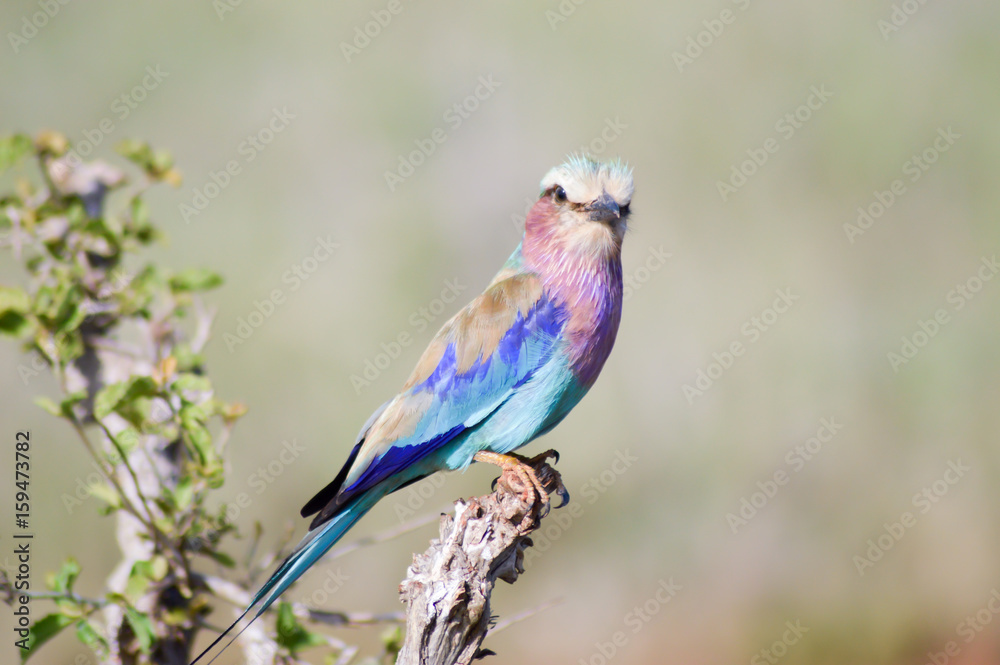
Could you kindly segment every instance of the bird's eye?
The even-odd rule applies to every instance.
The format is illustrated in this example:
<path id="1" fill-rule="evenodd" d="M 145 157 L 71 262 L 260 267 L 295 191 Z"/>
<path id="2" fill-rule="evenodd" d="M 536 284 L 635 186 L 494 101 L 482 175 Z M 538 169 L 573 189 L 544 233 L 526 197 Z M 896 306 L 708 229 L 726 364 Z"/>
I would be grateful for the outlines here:
<path id="1" fill-rule="evenodd" d="M 562 202 L 566 201 L 567 197 L 566 192 L 562 187 L 557 185 L 554 190 L 554 196 L 556 200 Z"/>

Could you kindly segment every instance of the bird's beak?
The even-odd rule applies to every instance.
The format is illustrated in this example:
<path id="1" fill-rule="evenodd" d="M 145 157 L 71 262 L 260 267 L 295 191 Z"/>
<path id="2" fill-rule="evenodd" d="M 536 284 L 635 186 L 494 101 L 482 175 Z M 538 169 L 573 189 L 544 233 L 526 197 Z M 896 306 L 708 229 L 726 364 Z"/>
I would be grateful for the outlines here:
<path id="1" fill-rule="evenodd" d="M 620 210 L 618 205 L 614 199 L 606 192 L 602 192 L 601 196 L 583 208 L 590 213 L 590 219 L 594 221 L 609 222 L 620 218 Z"/>

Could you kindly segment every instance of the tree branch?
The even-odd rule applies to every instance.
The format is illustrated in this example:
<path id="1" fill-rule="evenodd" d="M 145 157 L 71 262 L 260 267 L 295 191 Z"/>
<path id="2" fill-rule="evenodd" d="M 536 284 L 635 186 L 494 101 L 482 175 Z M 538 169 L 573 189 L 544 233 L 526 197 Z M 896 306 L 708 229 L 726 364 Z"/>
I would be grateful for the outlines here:
<path id="1" fill-rule="evenodd" d="M 401 601 L 407 606 L 407 632 L 396 665 L 417 665 L 430 662 L 437 665 L 466 664 L 493 652 L 479 649 L 492 624 L 490 597 L 497 579 L 513 584 L 524 570 L 523 563 L 524 550 L 533 544 L 528 535 L 539 527 L 544 506 L 532 489 L 523 487 L 517 473 L 504 471 L 493 494 L 455 502 L 455 515 L 441 515 L 440 538 L 432 541 L 425 554 L 416 555 L 400 588 Z M 559 482 L 558 474 L 544 462 L 535 469 L 547 488 Z"/>

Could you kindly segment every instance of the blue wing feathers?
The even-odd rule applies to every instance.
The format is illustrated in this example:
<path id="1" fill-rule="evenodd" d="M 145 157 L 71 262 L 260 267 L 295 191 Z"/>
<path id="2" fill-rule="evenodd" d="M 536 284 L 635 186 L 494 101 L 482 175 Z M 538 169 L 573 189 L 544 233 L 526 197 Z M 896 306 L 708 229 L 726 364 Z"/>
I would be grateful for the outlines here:
<path id="1" fill-rule="evenodd" d="M 379 458 L 375 464 L 370 465 L 354 483 L 342 491 L 346 496 L 356 494 L 370 489 L 404 469 L 413 465 L 453 439 L 465 429 L 461 424 L 450 430 L 418 445 L 392 446 Z"/>
<path id="2" fill-rule="evenodd" d="M 504 403 L 511 393 L 529 380 L 537 369 L 548 361 L 554 350 L 567 317 L 564 311 L 543 296 L 523 315 L 519 312 L 491 355 L 479 358 L 465 371 L 458 371 L 459 341 L 449 341 L 436 367 L 424 381 L 412 387 L 408 394 L 431 393 L 432 401 L 412 433 L 393 442 L 381 453 L 345 492 L 355 493 L 371 487 L 446 445 L 464 432 L 474 427 Z"/>

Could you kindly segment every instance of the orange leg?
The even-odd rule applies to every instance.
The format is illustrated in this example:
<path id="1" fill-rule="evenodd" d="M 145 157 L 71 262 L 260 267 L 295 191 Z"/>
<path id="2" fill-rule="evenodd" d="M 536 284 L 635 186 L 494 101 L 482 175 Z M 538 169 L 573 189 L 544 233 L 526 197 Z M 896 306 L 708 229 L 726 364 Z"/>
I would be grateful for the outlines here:
<path id="1" fill-rule="evenodd" d="M 498 466 L 503 470 L 512 472 L 518 477 L 524 490 L 522 497 L 526 503 L 531 503 L 532 493 L 536 493 L 541 500 L 543 508 L 540 514 L 543 518 L 549 511 L 550 507 L 549 493 L 545 490 L 545 484 L 538 476 L 539 466 L 546 465 L 545 474 L 550 474 L 554 477 L 556 492 L 562 499 L 561 507 L 568 502 L 569 496 L 559 474 L 545 463 L 551 458 L 558 462 L 559 454 L 553 450 L 548 450 L 532 458 L 528 458 L 514 454 L 501 454 L 488 451 L 480 451 L 473 457 L 476 461 L 489 463 Z"/>

